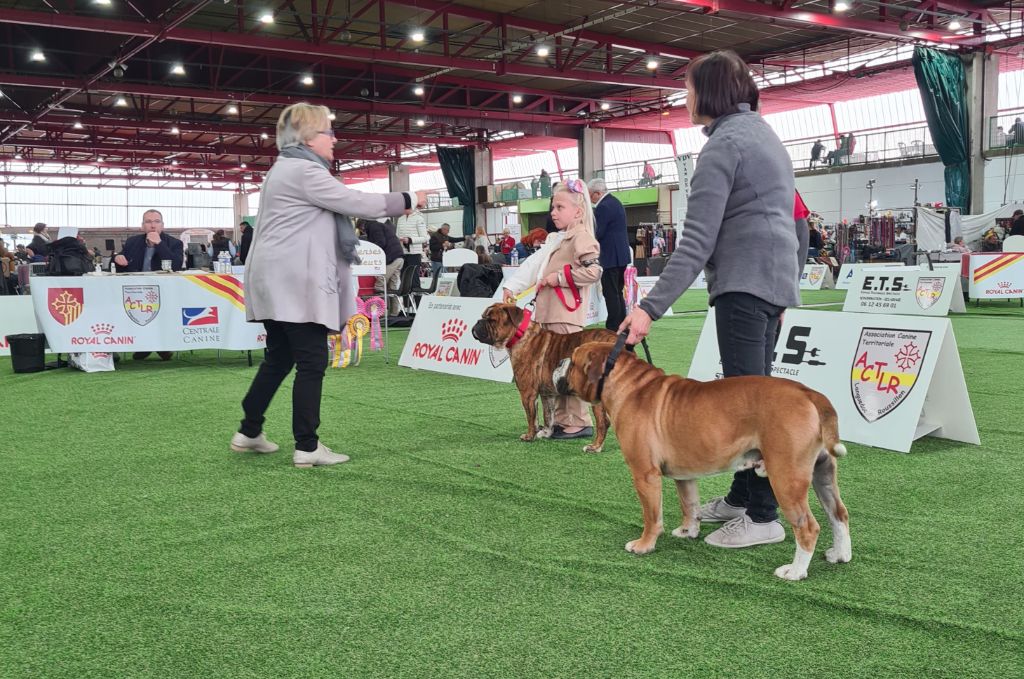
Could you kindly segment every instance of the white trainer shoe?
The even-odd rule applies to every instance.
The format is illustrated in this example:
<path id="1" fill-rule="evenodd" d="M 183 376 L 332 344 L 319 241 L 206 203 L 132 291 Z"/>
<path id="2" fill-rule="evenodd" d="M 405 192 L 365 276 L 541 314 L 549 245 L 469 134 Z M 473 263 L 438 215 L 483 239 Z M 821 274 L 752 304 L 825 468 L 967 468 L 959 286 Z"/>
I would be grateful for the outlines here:
<path id="1" fill-rule="evenodd" d="M 785 530 L 778 520 L 766 523 L 754 523 L 745 512 L 742 516 L 731 520 L 705 538 L 705 542 L 713 546 L 725 548 L 743 548 L 757 545 L 777 543 L 785 540 Z"/>
<path id="2" fill-rule="evenodd" d="M 233 436 L 231 440 L 230 446 L 233 451 L 238 452 L 272 453 L 279 450 L 279 446 L 266 438 L 262 431 L 257 437 L 251 438 L 237 431 Z"/>
<path id="3" fill-rule="evenodd" d="M 337 453 L 326 447 L 322 442 L 318 442 L 318 448 L 314 451 L 307 451 L 295 450 L 293 454 L 293 463 L 296 468 L 310 468 L 316 466 L 326 466 L 339 464 L 349 461 L 349 456 Z"/>
<path id="4" fill-rule="evenodd" d="M 727 503 L 724 497 L 717 497 L 706 503 L 700 507 L 700 519 L 702 522 L 713 523 L 730 521 L 738 517 L 745 515 L 745 508 L 741 507 L 735 507 Z"/>

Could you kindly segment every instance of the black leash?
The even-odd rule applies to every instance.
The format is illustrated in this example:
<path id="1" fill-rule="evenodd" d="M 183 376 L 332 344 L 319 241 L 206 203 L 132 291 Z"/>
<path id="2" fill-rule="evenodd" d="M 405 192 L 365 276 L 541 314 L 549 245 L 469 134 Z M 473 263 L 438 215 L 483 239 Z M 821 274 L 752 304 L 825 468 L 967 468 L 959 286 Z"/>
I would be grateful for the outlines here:
<path id="1" fill-rule="evenodd" d="M 603 392 L 605 380 L 614 368 L 618 358 L 625 346 L 626 340 L 628 337 L 628 331 L 624 331 L 618 335 L 615 343 L 605 362 L 602 374 L 598 382 L 596 393 L 596 401 L 600 402 Z"/>

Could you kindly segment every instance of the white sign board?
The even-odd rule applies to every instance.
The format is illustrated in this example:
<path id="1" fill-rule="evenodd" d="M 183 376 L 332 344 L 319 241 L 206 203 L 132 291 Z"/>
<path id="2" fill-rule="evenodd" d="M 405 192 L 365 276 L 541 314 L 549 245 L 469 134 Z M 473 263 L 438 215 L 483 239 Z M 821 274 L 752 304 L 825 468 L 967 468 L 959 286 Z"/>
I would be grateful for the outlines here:
<path id="1" fill-rule="evenodd" d="M 845 440 L 907 453 L 913 441 L 925 435 L 976 444 L 980 442 L 949 318 L 874 315 L 792 309 L 785 313 L 773 363 L 773 376 L 795 380 L 827 396 L 839 414 L 840 435 Z M 689 372 L 689 378 L 707 381 L 723 377 L 712 308 L 707 317 Z"/>
<path id="2" fill-rule="evenodd" d="M 931 271 L 917 267 L 860 269 L 856 274 L 843 306 L 843 312 L 888 313 L 906 315 L 945 316 L 951 311 L 962 313 L 966 311 L 958 272 L 948 268 Z"/>
<path id="3" fill-rule="evenodd" d="M 678 204 L 676 208 L 678 214 L 683 218 L 676 223 L 677 234 L 677 246 L 681 238 L 688 206 L 688 196 L 690 189 L 690 184 L 693 174 L 695 165 L 693 158 L 693 154 L 683 154 L 676 157 L 677 169 L 679 180 L 679 190 L 675 199 Z"/>
<path id="4" fill-rule="evenodd" d="M 688 289 L 702 289 L 706 290 L 708 288 L 705 271 L 702 269 L 693 283 L 689 287 Z"/>
<path id="5" fill-rule="evenodd" d="M 969 258 L 969 296 L 973 299 L 1016 299 L 1024 297 L 1024 253 L 994 253 L 980 254 L 972 253 Z"/>
<path id="6" fill-rule="evenodd" d="M 386 275 L 386 257 L 384 251 L 378 245 L 360 239 L 356 252 L 362 263 L 351 267 L 352 274 L 357 276 Z"/>
<path id="7" fill-rule="evenodd" d="M 264 348 L 266 333 L 262 324 L 245 322 L 243 278 L 229 274 L 209 274 L 191 275 L 167 273 L 110 276 L 36 277 L 32 280 L 31 295 L 37 323 L 53 352 L 112 351 L 169 351 L 206 348 L 243 350 Z"/>
<path id="8" fill-rule="evenodd" d="M 836 289 L 849 289 L 856 274 L 860 269 L 867 268 L 898 267 L 902 267 L 903 263 L 845 263 L 841 265 L 837 280 L 835 282 Z"/>
<path id="9" fill-rule="evenodd" d="M 802 273 L 800 283 L 800 289 L 805 290 L 811 290 L 832 289 L 835 285 L 830 267 L 824 264 L 806 264 Z"/>
<path id="10" fill-rule="evenodd" d="M 652 276 L 636 277 L 637 285 L 637 303 L 643 300 L 650 292 L 658 281 L 658 277 Z M 664 314 L 664 316 L 671 316 L 674 312 L 670 306 Z M 703 278 L 703 271 L 701 275 Z"/>
<path id="11" fill-rule="evenodd" d="M 31 297 L 26 295 L 10 295 L 8 296 L 0 296 L 0 356 L 10 355 L 10 349 L 5 336 L 26 333 L 39 333 Z"/>
<path id="12" fill-rule="evenodd" d="M 483 313 L 495 301 L 489 298 L 439 297 L 431 295 L 421 300 L 399 362 L 399 366 L 503 382 L 512 382 L 512 371 L 508 353 L 478 342 L 472 335 L 472 327 L 481 318 Z"/>

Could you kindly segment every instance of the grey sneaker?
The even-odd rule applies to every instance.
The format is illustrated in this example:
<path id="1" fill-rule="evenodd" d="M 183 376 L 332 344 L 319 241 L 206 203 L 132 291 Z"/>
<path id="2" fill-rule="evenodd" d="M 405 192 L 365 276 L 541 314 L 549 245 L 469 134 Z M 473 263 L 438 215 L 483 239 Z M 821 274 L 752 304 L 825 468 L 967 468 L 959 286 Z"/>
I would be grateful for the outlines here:
<path id="1" fill-rule="evenodd" d="M 293 463 L 296 468 L 310 468 L 316 466 L 326 466 L 339 464 L 349 461 L 349 456 L 336 453 L 319 442 L 316 451 L 307 451 L 295 450 L 293 454 Z"/>
<path id="2" fill-rule="evenodd" d="M 745 515 L 745 508 L 741 507 L 734 507 L 726 502 L 724 497 L 717 497 L 706 503 L 700 507 L 700 520 L 703 522 L 714 523 L 730 521 L 738 517 Z"/>
<path id="3" fill-rule="evenodd" d="M 778 520 L 767 523 L 754 523 L 745 512 L 743 515 L 728 522 L 705 538 L 705 542 L 713 546 L 727 548 L 741 548 L 764 544 L 770 544 L 780 542 L 785 539 L 785 530 Z"/>
<path id="4" fill-rule="evenodd" d="M 256 437 L 251 438 L 237 431 L 233 436 L 231 440 L 230 446 L 233 451 L 240 452 L 272 453 L 279 450 L 279 446 L 265 438 L 263 431 Z"/>

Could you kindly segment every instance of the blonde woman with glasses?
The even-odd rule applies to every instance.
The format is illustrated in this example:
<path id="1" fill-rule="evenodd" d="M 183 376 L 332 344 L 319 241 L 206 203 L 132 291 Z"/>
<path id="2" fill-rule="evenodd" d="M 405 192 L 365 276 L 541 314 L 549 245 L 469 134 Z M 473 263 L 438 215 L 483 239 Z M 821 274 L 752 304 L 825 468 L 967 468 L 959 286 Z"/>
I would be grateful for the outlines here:
<path id="1" fill-rule="evenodd" d="M 338 464 L 350 459 L 327 448 L 318 438 L 322 383 L 328 361 L 327 334 L 340 330 L 355 311 L 355 294 L 350 265 L 357 263 L 356 248 L 358 241 L 350 218 L 378 219 L 406 214 L 425 204 L 425 192 L 373 194 L 351 190 L 331 174 L 335 138 L 326 107 L 300 103 L 285 108 L 277 123 L 276 142 L 280 152 L 263 185 L 252 243 L 247 257 L 244 283 L 247 320 L 264 323 L 267 333 L 265 357 L 242 403 L 244 418 L 230 445 L 237 452 L 272 453 L 279 449 L 263 432 L 264 415 L 278 387 L 295 366 L 296 372 L 292 395 L 292 427 L 295 440 L 293 464 L 299 468 Z"/>

